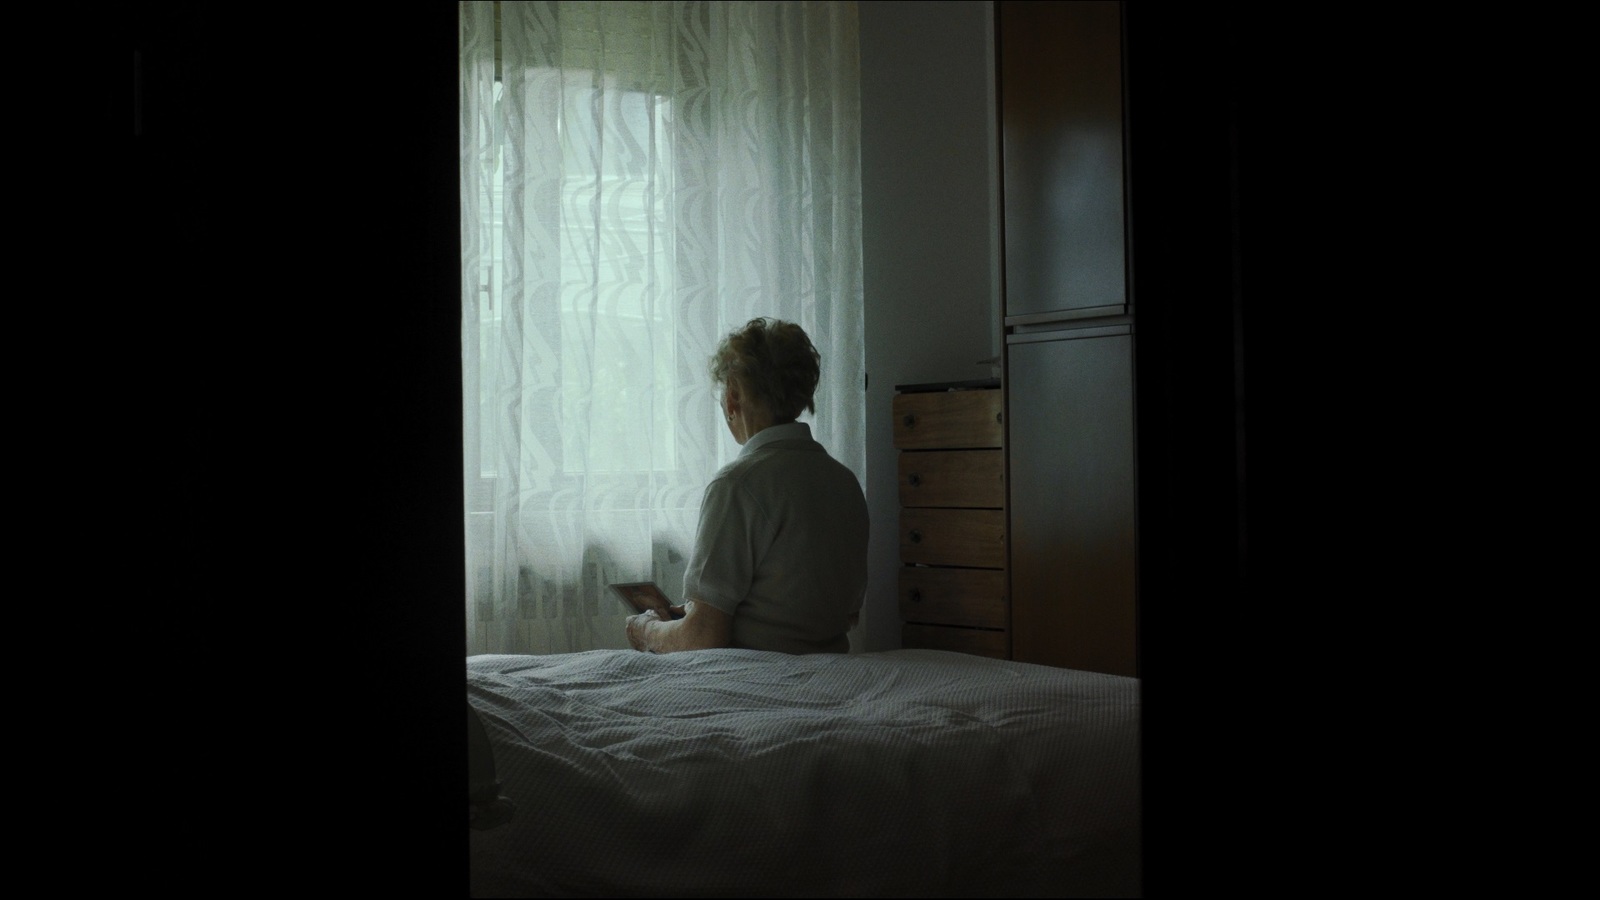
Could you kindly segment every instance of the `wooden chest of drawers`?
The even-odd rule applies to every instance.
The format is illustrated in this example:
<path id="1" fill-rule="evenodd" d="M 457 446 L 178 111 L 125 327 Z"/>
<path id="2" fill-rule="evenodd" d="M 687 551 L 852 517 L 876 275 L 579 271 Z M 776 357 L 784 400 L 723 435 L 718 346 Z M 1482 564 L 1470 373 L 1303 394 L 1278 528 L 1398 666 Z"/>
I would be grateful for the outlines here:
<path id="1" fill-rule="evenodd" d="M 894 437 L 899 452 L 900 550 L 899 605 L 903 622 L 903 647 L 953 650 L 997 658 L 1009 658 L 1009 609 L 1006 594 L 1006 532 L 1003 434 L 1003 398 L 997 380 L 965 383 L 898 386 L 894 402 Z"/>

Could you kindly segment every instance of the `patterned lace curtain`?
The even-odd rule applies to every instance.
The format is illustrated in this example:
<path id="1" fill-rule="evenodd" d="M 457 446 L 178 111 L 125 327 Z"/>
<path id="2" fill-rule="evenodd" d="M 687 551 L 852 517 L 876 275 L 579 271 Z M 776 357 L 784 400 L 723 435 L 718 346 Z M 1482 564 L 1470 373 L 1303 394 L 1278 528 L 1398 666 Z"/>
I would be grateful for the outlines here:
<path id="1" fill-rule="evenodd" d="M 705 484 L 739 450 L 722 423 L 706 367 L 719 337 L 757 315 L 800 322 L 823 354 L 823 377 L 809 421 L 818 440 L 865 481 L 856 4 L 848 2 L 467 2 L 461 4 L 461 144 L 468 654 L 568 652 L 626 646 L 623 605 L 605 589 L 612 582 L 655 580 L 677 600 Z"/>

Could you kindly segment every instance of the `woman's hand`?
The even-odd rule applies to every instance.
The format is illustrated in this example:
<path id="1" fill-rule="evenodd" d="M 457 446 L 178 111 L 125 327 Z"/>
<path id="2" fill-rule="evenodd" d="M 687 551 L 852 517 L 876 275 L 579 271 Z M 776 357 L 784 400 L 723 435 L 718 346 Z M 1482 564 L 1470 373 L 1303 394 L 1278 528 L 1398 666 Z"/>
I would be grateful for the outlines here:
<path id="1" fill-rule="evenodd" d="M 635 650 L 648 652 L 645 631 L 649 623 L 663 621 L 664 617 L 659 610 L 650 609 L 642 613 L 629 617 L 626 624 L 626 634 L 631 645 Z"/>
<path id="2" fill-rule="evenodd" d="M 630 645 L 637 651 L 663 653 L 732 646 L 732 616 L 706 604 L 686 601 L 682 606 L 670 606 L 667 610 L 651 609 L 626 619 L 626 632 Z"/>

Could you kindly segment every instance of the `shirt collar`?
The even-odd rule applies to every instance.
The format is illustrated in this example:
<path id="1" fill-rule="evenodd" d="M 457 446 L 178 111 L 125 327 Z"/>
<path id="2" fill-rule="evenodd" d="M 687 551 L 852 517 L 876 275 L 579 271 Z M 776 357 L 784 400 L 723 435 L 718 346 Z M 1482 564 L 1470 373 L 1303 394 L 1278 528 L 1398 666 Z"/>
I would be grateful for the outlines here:
<path id="1" fill-rule="evenodd" d="M 792 422 L 766 427 L 748 439 L 741 449 L 740 456 L 748 455 L 772 442 L 786 440 L 811 440 L 811 432 L 808 424 L 804 422 Z"/>

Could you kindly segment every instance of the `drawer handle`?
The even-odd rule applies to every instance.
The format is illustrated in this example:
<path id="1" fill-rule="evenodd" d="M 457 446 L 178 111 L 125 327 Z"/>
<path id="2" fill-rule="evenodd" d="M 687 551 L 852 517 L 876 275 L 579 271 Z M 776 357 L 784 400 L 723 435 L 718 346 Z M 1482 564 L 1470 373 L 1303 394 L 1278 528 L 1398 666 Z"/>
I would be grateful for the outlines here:
<path id="1" fill-rule="evenodd" d="M 916 422 L 916 418 L 914 414 L 907 413 L 903 418 L 903 423 L 906 428 L 913 428 Z"/>
<path id="2" fill-rule="evenodd" d="M 920 543 L 922 536 L 919 530 L 914 529 L 909 532 L 910 540 L 914 543 Z"/>
<path id="3" fill-rule="evenodd" d="M 909 600 L 913 603 L 920 603 L 922 598 L 919 589 L 913 589 L 910 594 Z"/>
<path id="4" fill-rule="evenodd" d="M 996 420 L 997 424 L 1003 424 L 1003 413 L 997 412 L 996 416 Z"/>
<path id="5" fill-rule="evenodd" d="M 909 475 L 908 480 L 909 485 L 913 487 L 919 487 L 921 482 L 920 475 L 913 473 Z"/>

